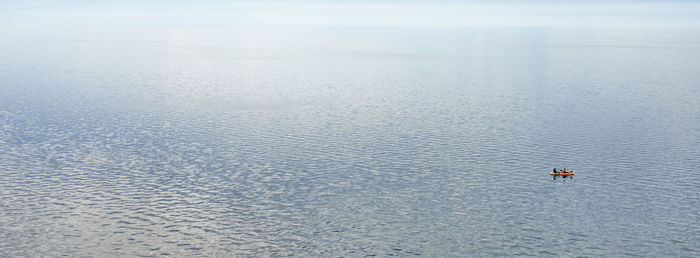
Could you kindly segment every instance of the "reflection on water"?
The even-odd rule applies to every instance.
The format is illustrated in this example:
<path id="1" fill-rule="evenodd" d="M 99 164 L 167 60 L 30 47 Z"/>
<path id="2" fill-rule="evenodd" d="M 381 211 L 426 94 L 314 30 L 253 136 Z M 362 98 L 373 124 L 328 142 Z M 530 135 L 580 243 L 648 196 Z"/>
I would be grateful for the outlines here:
<path id="1" fill-rule="evenodd" d="M 11 34 L 20 45 L 1 42 L 0 71 L 0 234 L 0 253 L 4 256 L 70 255 L 75 256 L 180 256 L 281 255 L 322 256 L 407 255 L 452 256 L 465 254 L 555 256 L 621 256 L 625 255 L 700 256 L 699 182 L 688 176 L 700 165 L 699 50 L 697 33 L 646 30 L 484 29 L 207 29 L 167 29 L 119 30 L 94 36 L 87 28 L 48 35 Z M 554 167 L 576 170 L 576 179 L 551 180 L 548 172 Z"/>

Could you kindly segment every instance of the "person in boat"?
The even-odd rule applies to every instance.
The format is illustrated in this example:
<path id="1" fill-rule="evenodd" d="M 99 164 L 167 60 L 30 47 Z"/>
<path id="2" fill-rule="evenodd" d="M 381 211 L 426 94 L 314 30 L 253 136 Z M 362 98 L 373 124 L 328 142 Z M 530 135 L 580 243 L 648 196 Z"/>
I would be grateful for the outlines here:
<path id="1" fill-rule="evenodd" d="M 561 172 L 562 173 L 568 173 L 568 172 L 564 167 Z"/>
<path id="2" fill-rule="evenodd" d="M 552 172 L 556 174 L 559 172 L 555 169 L 557 168 L 553 168 L 553 171 Z"/>

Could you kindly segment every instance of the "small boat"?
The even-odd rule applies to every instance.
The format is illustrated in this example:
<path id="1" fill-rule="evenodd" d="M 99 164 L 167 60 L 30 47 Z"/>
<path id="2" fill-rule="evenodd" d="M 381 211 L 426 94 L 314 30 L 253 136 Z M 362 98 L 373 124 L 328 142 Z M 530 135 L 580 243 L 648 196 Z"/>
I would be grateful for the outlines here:
<path id="1" fill-rule="evenodd" d="M 553 176 L 573 176 L 575 173 L 572 171 L 569 171 L 565 172 L 560 172 L 554 173 L 556 172 L 550 172 L 549 174 Z"/>

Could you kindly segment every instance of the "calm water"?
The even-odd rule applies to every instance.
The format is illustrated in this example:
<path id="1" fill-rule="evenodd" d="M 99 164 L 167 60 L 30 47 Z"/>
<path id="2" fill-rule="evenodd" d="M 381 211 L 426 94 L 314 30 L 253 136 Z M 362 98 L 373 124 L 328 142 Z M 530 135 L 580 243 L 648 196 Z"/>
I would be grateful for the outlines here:
<path id="1" fill-rule="evenodd" d="M 700 164 L 700 38 L 696 29 L 468 28 L 317 28 L 113 27 L 28 28 L 2 27 L 0 71 L 0 256 L 284 256 L 515 256 L 700 256 L 700 182 L 696 174 Z M 547 173 L 554 167 L 576 170 L 575 179 L 553 180 Z"/>

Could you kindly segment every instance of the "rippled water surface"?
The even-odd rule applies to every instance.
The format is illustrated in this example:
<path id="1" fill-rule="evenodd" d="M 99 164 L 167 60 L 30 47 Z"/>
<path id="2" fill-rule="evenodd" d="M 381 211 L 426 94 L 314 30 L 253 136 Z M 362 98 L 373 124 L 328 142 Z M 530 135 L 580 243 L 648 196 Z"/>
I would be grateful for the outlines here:
<path id="1" fill-rule="evenodd" d="M 271 28 L 139 27 L 114 27 L 105 28 L 23 29 L 2 27 L 0 64 L 0 256 L 236 256 L 287 255 L 310 256 L 515 256 L 700 256 L 700 182 L 695 175 L 700 163 L 700 35 L 693 29 L 437 28 Z M 576 170 L 575 178 L 553 180 L 546 174 L 554 167 Z"/>

